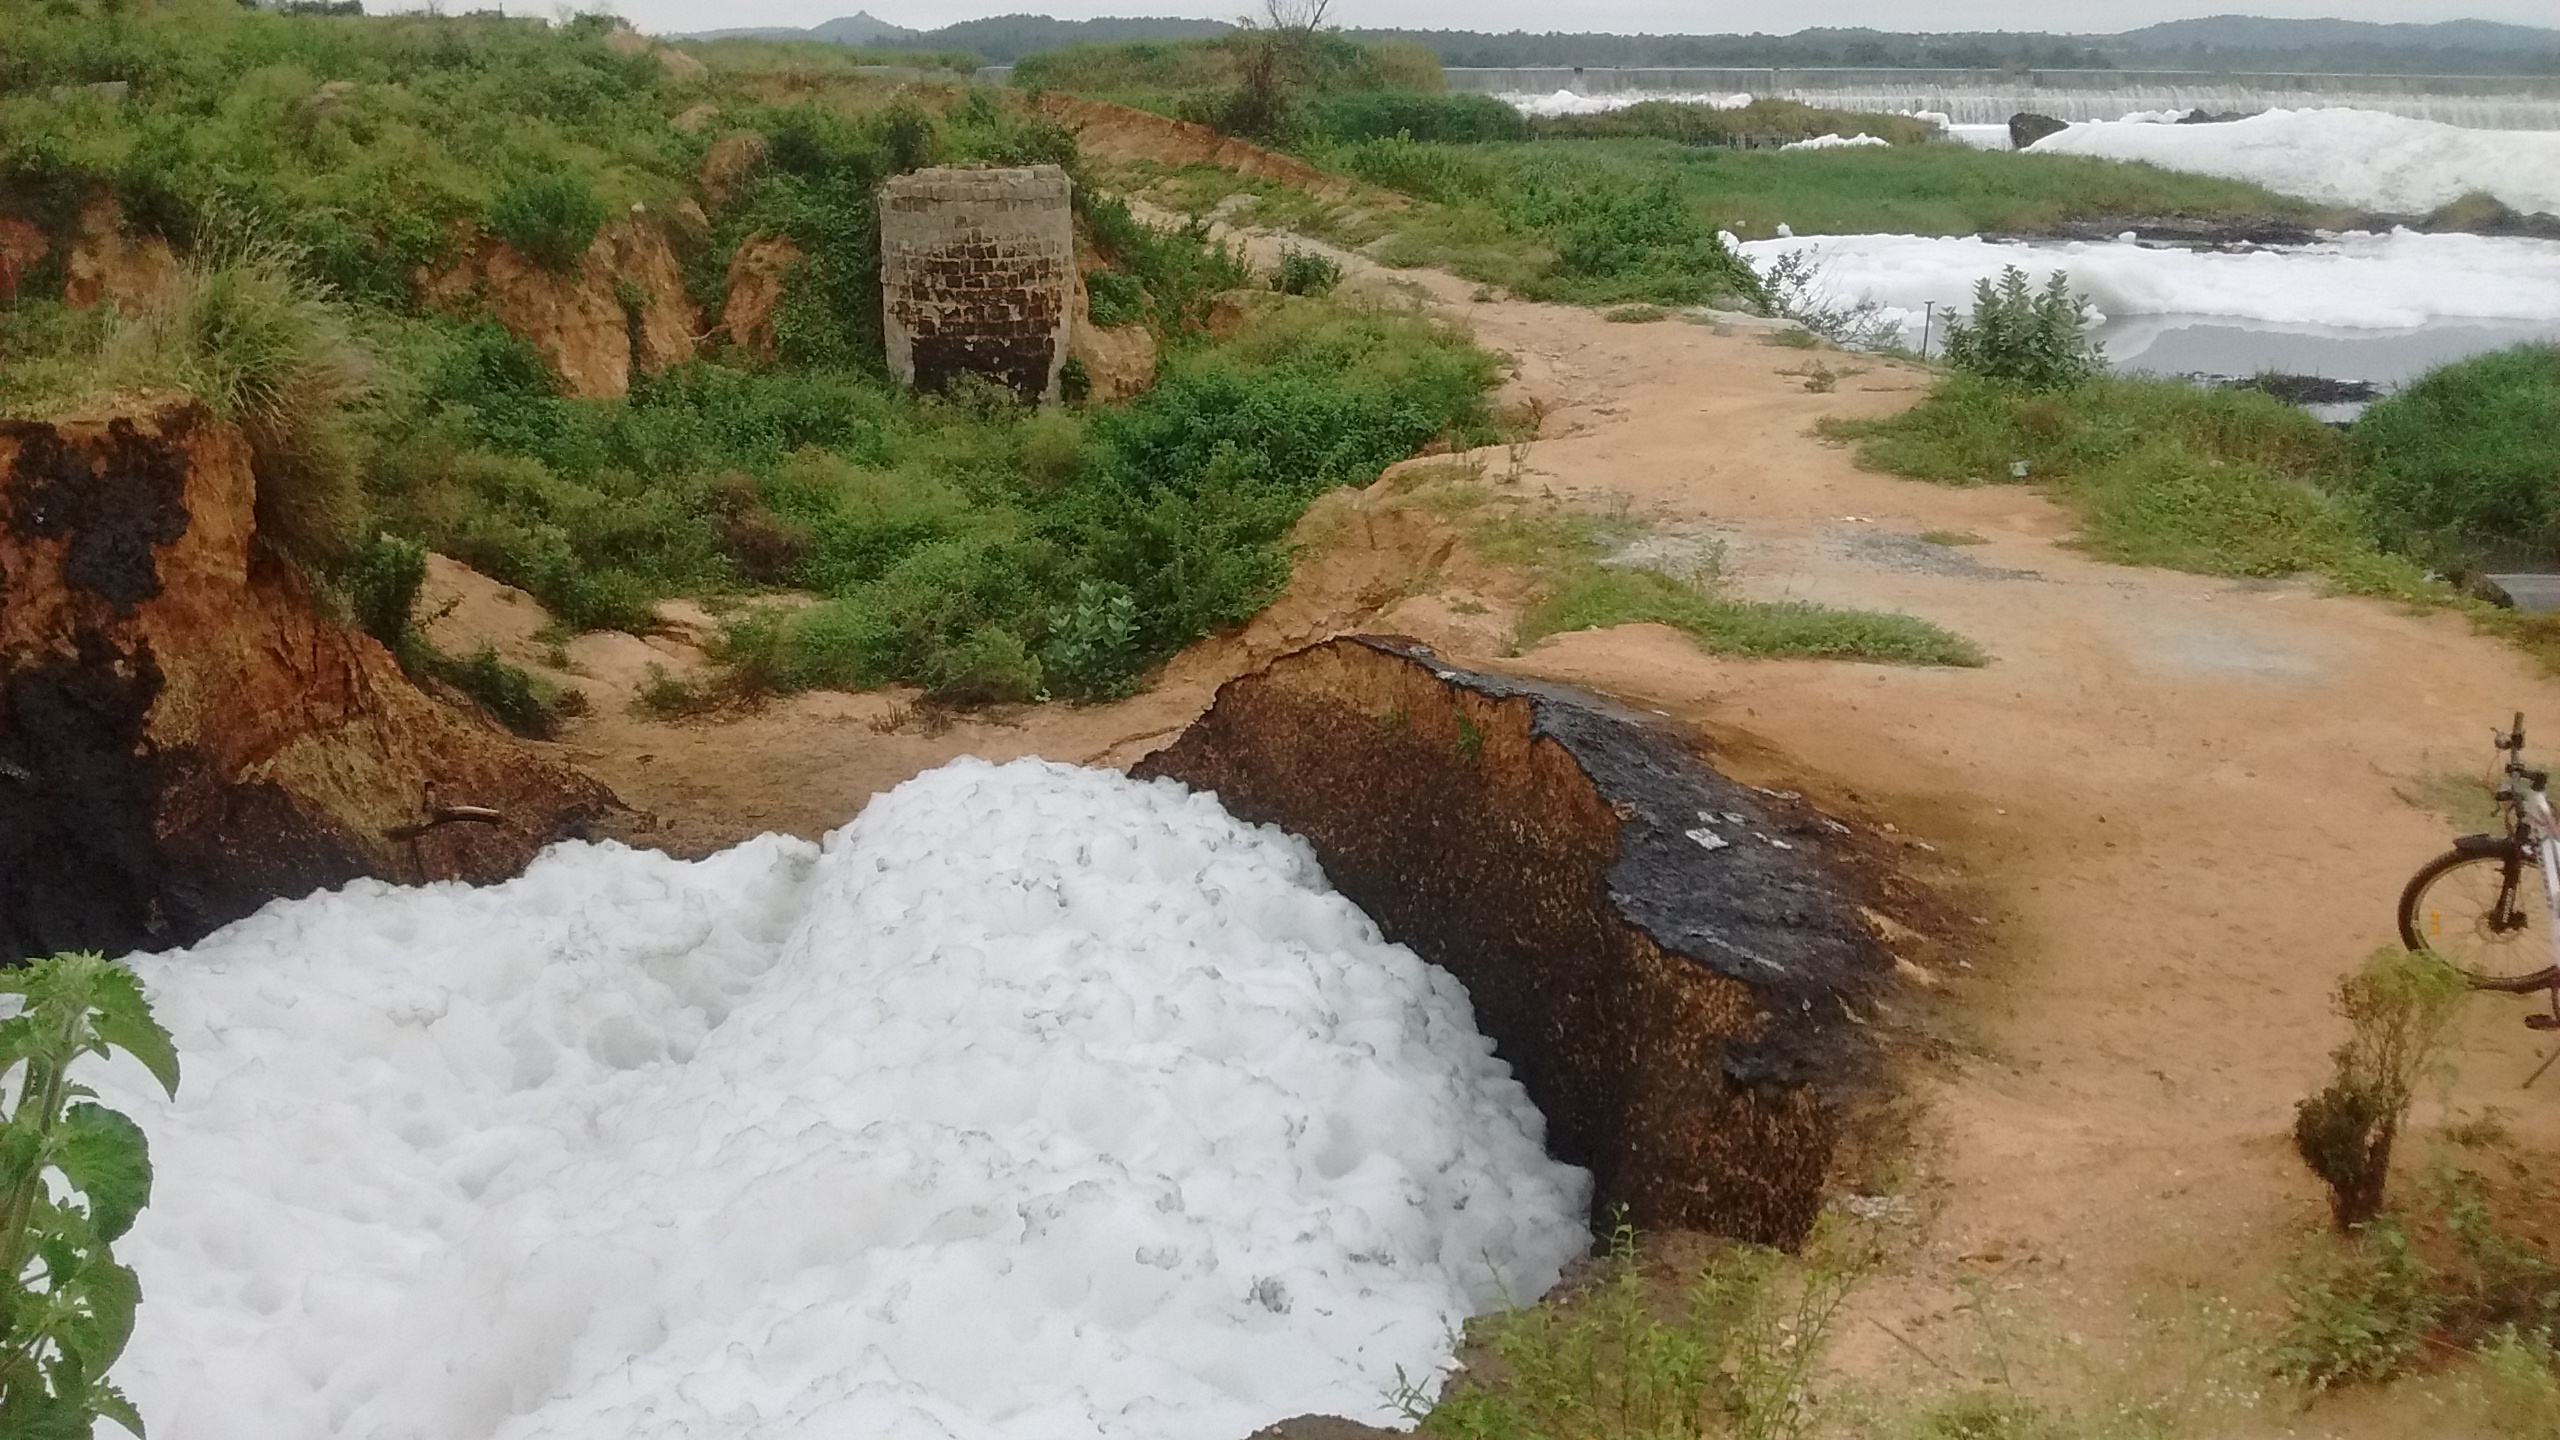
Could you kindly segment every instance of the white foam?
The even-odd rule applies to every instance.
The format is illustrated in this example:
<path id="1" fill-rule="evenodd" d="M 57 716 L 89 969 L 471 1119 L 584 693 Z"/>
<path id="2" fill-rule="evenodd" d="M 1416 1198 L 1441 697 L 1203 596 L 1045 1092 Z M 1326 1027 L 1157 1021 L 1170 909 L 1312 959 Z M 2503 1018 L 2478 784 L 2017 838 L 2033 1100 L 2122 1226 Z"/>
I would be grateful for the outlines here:
<path id="1" fill-rule="evenodd" d="M 1229 1440 L 1305 1410 L 1375 1418 L 1398 1373 L 1431 1378 L 1465 1315 L 1540 1293 L 1583 1245 L 1587 1176 L 1542 1154 L 1540 1117 L 1473 1027 L 1466 995 L 1331 891 L 1303 842 L 1231 819 L 1210 796 L 1042 762 L 960 762 L 902 785 L 820 846 L 770 835 L 694 864 L 611 845 L 560 845 L 505 886 L 395 888 L 371 882 L 263 910 L 191 950 L 134 962 L 183 1051 L 186 1082 L 172 1105 L 126 1060 L 101 1069 L 103 1091 L 149 1130 L 159 1171 L 156 1199 L 124 1247 L 147 1291 L 122 1375 L 160 1440 L 778 1440 L 782 1437 L 1192 1437 Z"/>
<path id="2" fill-rule="evenodd" d="M 2238 121 L 2195 125 L 2155 123 L 2178 114 L 2128 115 L 2123 121 L 2075 124 L 2028 147 L 2034 152 L 2094 155 L 2243 180 L 2318 202 L 2397 214 L 2423 214 L 2472 191 L 2485 191 L 2518 211 L 2560 213 L 2560 131 L 2502 131 L 2471 129 L 2364 109 L 2276 110 Z"/>
<path id="3" fill-rule="evenodd" d="M 1827 134 L 1787 143 L 1779 148 L 1787 150 L 1810 150 L 1890 146 L 1891 141 L 1861 132 L 1852 136 Z"/>
<path id="4" fill-rule="evenodd" d="M 1740 109 L 1752 103 L 1754 97 L 1747 93 L 1715 95 L 1692 92 L 1626 90 L 1587 94 L 1567 89 L 1545 94 L 1504 93 L 1497 97 L 1528 115 L 1546 117 L 1605 113 L 1640 103 L 1657 100 L 1706 106 L 1715 109 Z"/>
<path id="5" fill-rule="evenodd" d="M 2354 330 L 2402 330 L 2448 320 L 2519 320 L 2560 325 L 2560 241 L 2399 231 L 2340 235 L 2309 246 L 2225 252 L 2146 246 L 2128 241 L 2011 243 L 1971 237 L 1880 235 L 1798 237 L 1742 242 L 1739 250 L 1760 267 L 1792 251 L 1814 251 L 1825 293 L 1841 302 L 1878 301 L 1916 343 L 1930 300 L 1940 316 L 1970 309 L 1974 285 L 2016 265 L 2039 287 L 2054 270 L 2067 271 L 2074 288 L 2090 295 L 2102 318 L 2141 315 L 2217 316 L 2271 324 L 2314 325 Z"/>

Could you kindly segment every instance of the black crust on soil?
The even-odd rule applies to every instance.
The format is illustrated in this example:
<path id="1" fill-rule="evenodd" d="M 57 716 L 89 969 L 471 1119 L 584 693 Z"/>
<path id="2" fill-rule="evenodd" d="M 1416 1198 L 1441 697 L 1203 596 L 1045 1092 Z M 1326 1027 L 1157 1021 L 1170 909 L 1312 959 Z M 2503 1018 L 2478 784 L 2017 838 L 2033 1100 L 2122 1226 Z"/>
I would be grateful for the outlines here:
<path id="1" fill-rule="evenodd" d="M 1767 1041 L 1729 1044 L 1726 1071 L 1738 1084 L 1825 1084 L 1842 1077 L 1841 1053 L 1827 1040 L 1843 1029 L 1841 1008 L 1874 990 L 1886 972 L 1876 944 L 1807 838 L 1809 813 L 1717 773 L 1662 725 L 1586 691 L 1452 667 L 1420 643 L 1390 637 L 1358 636 L 1355 643 L 1430 667 L 1439 679 L 1493 698 L 1523 698 L 1533 702 L 1533 734 L 1562 744 L 1621 817 L 1620 852 L 1608 875 L 1611 896 L 1625 916 L 1664 949 L 1753 988 L 1772 1009 L 1795 1011 L 1801 1023 L 1774 1027 Z M 1728 843 L 1711 852 L 1687 833 L 1703 827 Z"/>
<path id="2" fill-rule="evenodd" d="M 11 476 L 16 499 L 9 520 L 14 534 L 31 539 L 69 538 L 62 571 L 65 583 L 105 599 L 119 615 L 130 616 L 139 604 L 161 593 L 154 550 L 185 535 L 190 517 L 182 501 L 189 462 L 179 434 L 145 437 L 128 418 L 119 418 L 110 423 L 103 464 L 93 471 L 86 453 L 67 443 L 51 425 L 10 421 L 0 431 L 21 442 Z"/>

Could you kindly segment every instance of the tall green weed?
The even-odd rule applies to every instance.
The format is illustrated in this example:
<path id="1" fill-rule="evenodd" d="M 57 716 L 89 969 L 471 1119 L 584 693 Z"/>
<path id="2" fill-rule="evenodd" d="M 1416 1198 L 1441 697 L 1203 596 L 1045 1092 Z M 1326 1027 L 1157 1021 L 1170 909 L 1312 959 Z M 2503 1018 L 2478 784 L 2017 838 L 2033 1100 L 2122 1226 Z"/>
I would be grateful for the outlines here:
<path id="1" fill-rule="evenodd" d="M 0 973 L 0 995 L 17 996 L 18 1006 L 0 1025 L 0 1085 L 14 1078 L 8 1117 L 0 1127 L 0 1434 L 31 1437 L 88 1437 L 99 1419 L 110 1419 L 140 1438 L 144 1421 L 108 1376 L 131 1334 L 143 1285 L 112 1252 L 151 1197 L 152 1179 L 146 1136 L 132 1120 L 97 1103 L 68 1073 L 84 1057 L 124 1050 L 174 1098 L 179 1082 L 179 1057 L 130 972 L 96 954 L 66 954 Z"/>

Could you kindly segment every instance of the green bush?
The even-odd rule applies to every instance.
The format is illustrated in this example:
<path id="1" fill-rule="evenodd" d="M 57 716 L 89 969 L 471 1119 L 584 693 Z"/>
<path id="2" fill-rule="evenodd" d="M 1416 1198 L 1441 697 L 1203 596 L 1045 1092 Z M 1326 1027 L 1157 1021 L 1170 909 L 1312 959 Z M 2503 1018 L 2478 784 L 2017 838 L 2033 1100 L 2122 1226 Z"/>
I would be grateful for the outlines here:
<path id="1" fill-rule="evenodd" d="M 1299 296 L 1320 296 L 1328 294 L 1339 285 L 1343 275 L 1340 265 L 1319 251 L 1284 245 L 1272 287 L 1281 293 Z"/>
<path id="2" fill-rule="evenodd" d="M 398 656 L 408 650 L 415 605 L 427 573 L 427 549 L 422 545 L 386 534 L 378 535 L 357 549 L 340 576 L 355 624 Z"/>
<path id="3" fill-rule="evenodd" d="M 2534 343 L 2444 366 L 2372 406 L 2349 432 L 2356 465 L 2352 481 L 2379 526 L 2399 543 L 2430 560 L 2466 565 L 2521 547 L 2546 557 L 2560 557 L 2560 345 Z"/>
<path id="4" fill-rule="evenodd" d="M 1543 117 L 1523 124 L 1540 138 L 1572 140 L 1658 138 L 1690 145 L 1735 145 L 1747 142 L 1790 141 L 1825 135 L 1870 134 L 1904 146 L 1937 139 L 1936 126 L 1910 116 L 1822 109 L 1790 100 L 1763 97 L 1748 105 L 1729 109 L 1703 104 L 1668 101 L 1645 101 L 1598 114 Z"/>
<path id="5" fill-rule="evenodd" d="M 2031 292 L 2022 269 L 2005 266 L 1997 286 L 1988 279 L 1977 281 L 1971 314 L 1947 320 L 1943 358 L 1954 368 L 1990 380 L 2039 391 L 2067 389 L 2104 373 L 2104 353 L 2088 333 L 2089 303 L 2070 289 L 2067 273 L 2054 271 L 2042 292 Z"/>
<path id="6" fill-rule="evenodd" d="M 1110 328 L 1136 323 L 1145 318 L 1146 291 L 1143 283 L 1134 276 L 1107 270 L 1091 272 L 1085 277 L 1088 290 L 1088 314 L 1094 326 Z"/>
<path id="7" fill-rule="evenodd" d="M 2350 461 L 2338 434 L 2292 406 L 2251 391 L 2203 389 L 2182 381 L 2103 378 L 2060 392 L 2040 395 L 1964 375 L 1940 383 L 1920 406 L 1881 420 L 1825 422 L 1822 434 L 1857 442 L 1860 465 L 1945 483 L 2007 482 L 2017 461 L 2082 516 L 2082 543 L 2107 559 L 2230 576 L 2321 575 L 2340 590 L 2420 601 L 2446 598 L 2415 565 L 2382 551 L 2365 532 L 2354 507 L 2330 496 Z"/>
<path id="8" fill-rule="evenodd" d="M 69 954 L 0 973 L 0 993 L 22 997 L 20 1012 L 0 1027 L 0 1081 L 15 1075 L 14 1102 L 0 1132 L 0 1434 L 31 1437 L 87 1437 L 103 1417 L 142 1437 L 144 1422 L 107 1375 L 128 1342 L 141 1292 L 140 1281 L 111 1251 L 151 1198 L 152 1174 L 145 1134 L 131 1119 L 84 1098 L 93 1093 L 67 1076 L 73 1063 L 120 1049 L 139 1061 L 172 1098 L 179 1084 L 179 1057 L 130 972 L 96 954 Z"/>
<path id="9" fill-rule="evenodd" d="M 1593 567 L 1574 578 L 1523 617 L 1519 638 L 1524 645 L 1556 633 L 1651 621 L 1683 630 L 1711 652 L 1768 658 L 1803 657 L 1922 665 L 1981 666 L 1988 659 L 1977 645 L 1924 620 L 1896 613 L 1837 609 L 1803 602 L 1750 602 L 1727 597 L 1714 585 L 1634 568 Z"/>
<path id="10" fill-rule="evenodd" d="M 606 219 L 606 208 L 583 178 L 566 172 L 519 177 L 500 191 L 492 203 L 488 217 L 490 229 L 524 257 L 545 268 L 561 274 L 574 274 Z"/>
<path id="11" fill-rule="evenodd" d="M 527 672 L 503 660 L 492 647 L 484 646 L 466 658 L 447 657 L 422 644 L 418 646 L 420 668 L 477 702 L 511 732 L 533 739 L 553 739 L 563 716 L 583 709 L 583 696 L 573 703 L 559 690 L 540 681 Z"/>
<path id="12" fill-rule="evenodd" d="M 1337 145 L 1401 136 L 1418 141 L 1457 144 L 1529 140 L 1530 123 L 1516 108 L 1493 96 L 1478 94 L 1438 94 L 1403 91 L 1371 91 L 1322 96 L 1307 105 L 1304 128 L 1312 142 Z"/>

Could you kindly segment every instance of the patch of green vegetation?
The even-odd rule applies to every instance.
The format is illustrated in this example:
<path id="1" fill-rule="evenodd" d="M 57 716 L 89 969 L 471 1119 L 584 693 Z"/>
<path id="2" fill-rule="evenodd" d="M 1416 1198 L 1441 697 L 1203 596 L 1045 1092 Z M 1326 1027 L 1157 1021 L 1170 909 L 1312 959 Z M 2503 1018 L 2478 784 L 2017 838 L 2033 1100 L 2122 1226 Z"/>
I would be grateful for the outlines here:
<path id="1" fill-rule="evenodd" d="M 1457 144 L 1528 140 L 1531 136 L 1531 123 L 1517 108 L 1493 96 L 1481 94 L 1446 94 L 1380 90 L 1322 96 L 1308 104 L 1305 123 L 1306 141 L 1315 146 L 1338 145 L 1401 136 L 1418 141 Z"/>
<path id="2" fill-rule="evenodd" d="M 760 488 L 762 502 L 812 535 L 812 552 L 795 579 L 831 598 L 808 611 L 758 614 L 732 628 L 723 655 L 753 687 L 866 686 L 907 679 L 950 701 L 1018 700 L 1044 693 L 1098 699 L 1124 692 L 1137 675 L 1201 634 L 1245 620 L 1276 594 L 1288 571 L 1282 538 L 1309 501 L 1331 486 L 1364 482 L 1440 434 L 1490 435 L 1481 404 L 1493 363 L 1454 334 L 1412 315 L 1282 299 L 1257 314 L 1227 346 L 1178 346 L 1153 391 L 1124 409 L 1085 416 L 1033 413 L 963 397 L 881 415 L 875 430 L 790 454 Z"/>
<path id="3" fill-rule="evenodd" d="M 491 231 L 532 262 L 557 273 L 573 274 L 606 219 L 606 209 L 585 179 L 572 173 L 526 175 L 510 181 L 499 191 L 489 207 L 488 222 Z"/>
<path id="4" fill-rule="evenodd" d="M 470 655 L 456 659 L 425 646 L 415 662 L 421 671 L 451 686 L 484 708 L 508 730 L 528 738 L 553 739 L 564 717 L 586 713 L 584 692 L 559 688 L 502 659 L 493 648 L 485 645 Z"/>
<path id="5" fill-rule="evenodd" d="M 1977 646 L 1924 620 L 1900 614 L 1836 609 L 1799 602 L 1754 602 L 1727 595 L 1716 556 L 1708 554 L 1683 575 L 1610 562 L 1643 528 L 1628 516 L 1528 510 L 1506 505 L 1469 525 L 1468 544 L 1489 559 L 1528 570 L 1538 579 L 1545 596 L 1521 619 L 1517 643 L 1527 646 L 1553 634 L 1638 623 L 1662 623 L 1681 630 L 1711 652 L 1763 658 L 1823 658 L 1924 665 L 1979 666 L 1988 658 Z M 1417 498 L 1452 515 L 1492 506 L 1492 501 L 1458 502 L 1486 495 L 1480 486 L 1443 485 Z"/>
<path id="6" fill-rule="evenodd" d="M 1606 1271 L 1571 1296 L 1470 1323 L 1471 1339 L 1489 1348 L 1500 1365 L 1494 1377 L 1462 1376 L 1435 1406 L 1410 1389 L 1400 1398 L 1424 1434 L 1479 1440 L 1543 1440 L 1547 1437 L 1624 1437 L 1628 1440 L 1660 1440 L 1715 1435 L 1744 1440 L 1790 1440 L 1811 1433 L 1815 1418 L 1806 1386 L 1827 1346 L 1841 1304 L 1866 1262 L 1834 1230 L 1819 1231 L 1799 1259 L 1752 1246 L 1734 1246 L 1673 1287 L 1648 1277 L 1628 1226 L 1613 1229 Z"/>
<path id="7" fill-rule="evenodd" d="M 2408 804 L 2437 813 L 2465 832 L 2489 832 L 2500 828 L 2501 818 L 2492 785 L 2477 772 L 2444 771 L 2420 778 L 2394 791 Z"/>
<path id="8" fill-rule="evenodd" d="M 1012 84 L 1028 91 L 1058 90 L 1125 104 L 1267 142 L 1288 143 L 1306 134 L 1312 122 L 1307 109 L 1331 96 L 1397 91 L 1435 94 L 1446 87 L 1438 59 L 1426 48 L 1405 41 L 1360 42 L 1334 32 L 1284 24 L 1244 28 L 1213 38 L 1075 44 L 1024 56 L 1013 68 Z"/>
<path id="9" fill-rule="evenodd" d="M 556 204 L 574 187 L 610 213 L 677 203 L 707 140 L 672 129 L 668 119 L 700 96 L 670 79 L 653 56 L 619 56 L 602 42 L 611 20 L 585 16 L 561 26 L 491 15 L 288 16 L 220 0 L 164 0 L 155 6 L 87 6 L 0 0 L 0 201 L 59 237 L 99 186 L 119 197 L 127 225 L 186 246 L 214 215 L 299 244 L 317 275 L 344 293 L 404 304 L 414 271 L 444 259 L 462 228 L 491 226 L 507 196 L 510 223 L 559 238 L 582 227 L 591 211 Z M 53 99 L 53 87 L 123 80 L 126 97 Z M 552 177 L 560 193 L 536 195 L 516 188 L 523 176 Z"/>
<path id="10" fill-rule="evenodd" d="M 1915 537 L 1924 543 L 1952 547 L 1972 546 L 1988 543 L 1986 537 L 1967 531 L 1929 530 L 1920 533 Z"/>
<path id="11" fill-rule="evenodd" d="M 1703 104 L 1668 101 L 1646 101 L 1598 114 L 1543 117 L 1526 123 L 1536 138 L 1554 140 L 1662 139 L 1693 146 L 1767 145 L 1830 135 L 1868 134 L 1898 145 L 1916 145 L 1940 139 L 1938 127 L 1907 115 L 1836 111 L 1779 98 L 1762 98 L 1731 110 Z M 1511 138 L 1491 135 L 1455 137 L 1426 135 L 1415 129 L 1413 138 L 1486 140 Z"/>
<path id="12" fill-rule="evenodd" d="M 2346 445 L 2334 431 L 2278 400 L 2246 390 L 2204 390 L 2181 381 L 2110 378 L 2043 395 L 1964 376 L 1952 376 L 1919 405 L 1897 416 L 1872 420 L 1825 420 L 1822 434 L 1856 444 L 1861 465 L 1952 485 L 2010 481 L 2016 463 L 2077 511 L 2085 525 L 2080 543 L 2106 559 L 2239 577 L 2318 573 L 2341 591 L 2432 603 L 2450 602 L 2451 591 L 2427 581 L 2419 566 L 2381 550 L 2367 535 L 2358 510 L 2330 494 L 2349 464 Z"/>
<path id="13" fill-rule="evenodd" d="M 1656 323 L 1668 319 L 1673 312 L 1661 306 L 1649 305 L 1620 306 L 1605 312 L 1603 319 L 1611 323 L 1636 324 Z"/>
<path id="14" fill-rule="evenodd" d="M 1285 294 L 1303 296 L 1321 296 L 1329 293 L 1338 286 L 1342 278 L 1341 266 L 1321 251 L 1284 246 L 1273 282 L 1273 289 Z"/>
<path id="15" fill-rule="evenodd" d="M 2347 482 L 2395 545 L 2449 567 L 2472 568 L 2485 558 L 2525 550 L 2546 557 L 2560 557 L 2560 344 L 2528 344 L 2441 367 L 2372 406 L 2349 432 L 2355 463 Z"/>
<path id="16" fill-rule="evenodd" d="M 1711 652 L 1761 658 L 1824 658 L 1913 665 L 1980 666 L 1988 659 L 1979 647 L 1924 620 L 1903 614 L 1837 609 L 1801 602 L 1757 602 L 1732 599 L 1710 578 L 1673 576 L 1650 570 L 1596 566 L 1578 576 L 1523 617 L 1521 639 L 1524 644 L 1554 633 L 1650 622 L 1680 628 Z"/>

